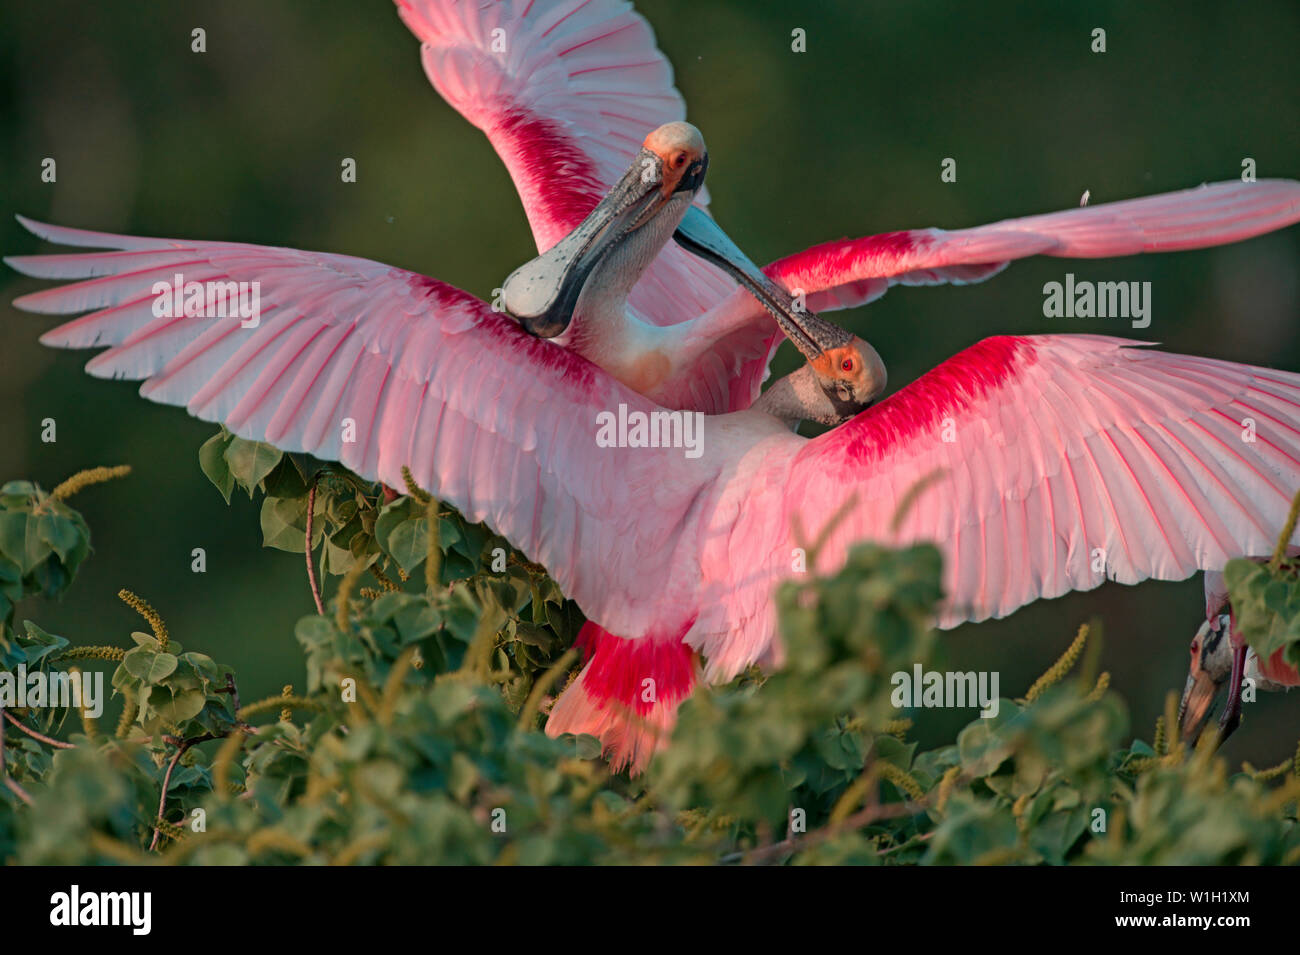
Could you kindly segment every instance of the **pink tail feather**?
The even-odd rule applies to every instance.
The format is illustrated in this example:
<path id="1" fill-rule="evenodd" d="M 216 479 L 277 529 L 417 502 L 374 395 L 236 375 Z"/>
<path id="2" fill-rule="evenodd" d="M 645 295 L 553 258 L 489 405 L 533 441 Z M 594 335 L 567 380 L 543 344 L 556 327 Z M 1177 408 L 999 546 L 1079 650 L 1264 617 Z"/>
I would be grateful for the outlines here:
<path id="1" fill-rule="evenodd" d="M 629 767 L 634 775 L 643 771 L 655 751 L 667 743 L 675 724 L 677 707 L 689 695 L 697 680 L 694 652 L 676 636 L 670 639 L 650 637 L 634 640 L 617 637 L 592 622 L 586 622 L 574 644 L 587 652 L 587 664 L 554 705 L 546 725 L 546 734 L 555 737 L 565 733 L 588 734 L 600 739 L 603 753 L 616 771 Z"/>

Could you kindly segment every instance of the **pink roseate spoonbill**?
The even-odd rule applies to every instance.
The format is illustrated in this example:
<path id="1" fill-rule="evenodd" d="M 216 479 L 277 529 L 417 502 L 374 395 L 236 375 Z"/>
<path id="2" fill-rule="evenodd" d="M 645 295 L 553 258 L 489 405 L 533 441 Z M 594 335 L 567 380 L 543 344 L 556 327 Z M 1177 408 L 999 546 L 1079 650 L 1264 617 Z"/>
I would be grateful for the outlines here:
<path id="1" fill-rule="evenodd" d="M 1214 701 L 1222 688 L 1227 684 L 1228 694 L 1219 723 L 1220 740 L 1226 740 L 1239 726 L 1242 707 L 1243 682 L 1250 679 L 1258 690 L 1273 692 L 1300 686 L 1300 671 L 1283 659 L 1283 649 L 1278 649 L 1263 662 L 1253 649 L 1246 645 L 1237 627 L 1223 573 L 1208 570 L 1205 575 L 1206 618 L 1191 642 L 1189 672 L 1179 710 L 1179 721 L 1184 740 L 1190 743 L 1198 738 L 1211 712 Z M 1300 548 L 1290 547 L 1287 556 L 1293 557 L 1300 553 Z M 1250 558 L 1262 563 L 1269 558 Z"/>
<path id="2" fill-rule="evenodd" d="M 530 332 L 572 348 L 639 393 L 653 396 L 662 386 L 690 373 L 716 342 L 695 333 L 689 321 L 663 327 L 643 323 L 628 311 L 628 296 L 639 279 L 674 234 L 703 183 L 709 160 L 701 134 L 687 122 L 672 122 L 651 132 L 627 172 L 574 231 L 508 277 L 502 289 L 505 308 Z M 800 307 L 747 258 L 712 221 L 702 213 L 691 234 L 698 252 L 733 276 L 776 321 L 779 329 L 806 356 L 823 390 L 853 414 L 884 387 L 884 367 L 874 350 L 858 348 L 850 334 Z"/>
<path id="3" fill-rule="evenodd" d="M 503 297 L 532 329 L 573 349 L 665 407 L 718 413 L 748 408 L 757 398 L 781 335 L 766 316 L 772 305 L 737 269 L 736 249 L 708 216 L 705 187 L 675 194 L 672 214 L 659 215 L 643 246 L 626 248 L 627 266 L 607 288 L 585 290 L 582 279 L 595 257 L 574 254 L 604 223 L 601 199 L 612 192 L 628 198 L 627 181 L 645 168 L 644 160 L 670 162 L 677 148 L 696 149 L 686 166 L 708 155 L 684 134 L 685 105 L 651 29 L 626 0 L 504 0 L 495 4 L 445 0 L 396 0 L 400 16 L 420 42 L 423 67 L 433 86 L 450 105 L 486 134 L 516 184 L 541 257 L 518 270 Z M 865 304 L 895 285 L 981 282 L 1024 256 L 1105 257 L 1203 247 L 1237 241 L 1300 221 L 1300 183 L 1231 183 L 952 231 L 922 229 L 828 243 L 780 260 L 763 269 L 779 286 L 805 291 L 807 309 L 819 312 Z M 646 137 L 646 132 L 669 123 L 677 127 L 680 139 Z M 647 253 L 663 244 L 674 218 L 680 218 L 676 238 L 655 257 Z M 719 256 L 732 264 L 725 275 L 677 246 L 715 262 Z"/>
<path id="4" fill-rule="evenodd" d="M 23 306 L 45 312 L 95 311 L 44 334 L 43 342 L 67 347 L 110 346 L 88 364 L 95 375 L 145 379 L 141 394 L 288 450 L 340 461 L 361 475 L 395 485 L 408 464 L 418 482 L 475 521 L 484 521 L 548 570 L 590 618 L 580 637 L 591 656 L 552 710 L 547 732 L 591 732 L 616 763 L 643 767 L 697 679 L 728 680 L 750 663 L 781 663 L 771 591 L 792 574 L 793 524 L 817 528 L 842 510 L 813 569 L 832 570 L 855 540 L 937 541 L 946 558 L 942 626 L 1003 616 L 1030 601 L 1115 580 L 1172 579 L 1223 566 L 1233 554 L 1268 552 L 1300 479 L 1300 375 L 1151 350 L 1099 336 L 1002 337 L 979 342 L 821 437 L 806 439 L 788 429 L 788 419 L 844 420 L 810 363 L 770 387 L 762 408 L 704 418 L 704 453 L 691 457 L 679 447 L 599 447 L 598 415 L 621 407 L 646 419 L 665 410 L 572 351 L 533 336 L 485 303 L 435 279 L 357 258 L 230 243 L 183 246 L 191 276 L 261 280 L 264 314 L 254 328 L 238 318 L 154 317 L 135 276 L 162 261 L 175 268 L 176 244 L 29 224 L 38 235 L 63 244 L 117 247 L 123 252 L 27 257 L 14 264 L 47 278 L 97 277 L 25 296 Z M 916 496 L 899 525 L 890 526 L 899 503 L 921 479 L 935 475 Z M 1258 422 L 1254 443 L 1238 440 L 1244 414 Z M 356 441 L 344 441 L 347 418 L 356 422 Z"/>

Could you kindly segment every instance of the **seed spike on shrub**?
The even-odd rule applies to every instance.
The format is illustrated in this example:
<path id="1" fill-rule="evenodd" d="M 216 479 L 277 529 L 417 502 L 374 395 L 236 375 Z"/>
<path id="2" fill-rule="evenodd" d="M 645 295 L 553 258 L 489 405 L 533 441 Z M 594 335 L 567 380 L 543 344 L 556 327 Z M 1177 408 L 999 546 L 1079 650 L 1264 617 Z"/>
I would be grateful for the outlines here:
<path id="1" fill-rule="evenodd" d="M 517 726 L 522 730 L 531 728 L 533 718 L 540 707 L 542 698 L 560 676 L 578 659 L 579 651 L 571 647 L 549 668 L 537 679 L 527 699 L 521 708 Z"/>
<path id="2" fill-rule="evenodd" d="M 90 714 L 85 705 L 86 700 L 82 699 L 78 711 L 84 732 L 86 736 L 93 738 L 99 735 L 97 720 Z M 74 666 L 67 669 L 72 678 L 74 686 L 79 683 L 82 671 Z"/>
<path id="3" fill-rule="evenodd" d="M 829 817 L 829 823 L 833 826 L 838 825 L 848 818 L 861 801 L 866 792 L 877 782 L 880 774 L 878 767 L 873 767 L 861 775 L 845 789 L 835 804 Z"/>
<path id="4" fill-rule="evenodd" d="M 291 722 L 293 712 L 291 707 L 286 706 L 280 710 L 280 722 Z M 283 687 L 281 695 L 283 699 L 291 699 L 293 695 L 293 684 L 288 684 Z"/>
<path id="5" fill-rule="evenodd" d="M 179 842 L 184 836 L 184 830 L 178 825 L 174 824 L 162 819 L 156 820 L 157 827 L 162 834 L 171 840 Z"/>
<path id="6" fill-rule="evenodd" d="M 408 466 L 403 466 L 401 469 L 402 478 L 408 495 L 422 503 L 428 503 L 432 496 L 427 492 L 421 489 L 415 481 Z"/>
<path id="7" fill-rule="evenodd" d="M 396 592 L 401 588 L 387 576 L 384 571 L 375 564 L 369 568 L 371 573 L 381 585 L 384 592 Z"/>
<path id="8" fill-rule="evenodd" d="M 1153 736 L 1152 748 L 1158 756 L 1162 756 L 1166 755 L 1167 749 L 1166 727 L 1164 715 L 1160 715 L 1156 721 Z"/>
<path id="9" fill-rule="evenodd" d="M 56 486 L 47 500 L 51 502 L 65 501 L 85 488 L 129 475 L 132 469 L 128 464 L 110 467 L 97 467 L 80 471 L 76 473 Z"/>
<path id="10" fill-rule="evenodd" d="M 913 724 L 913 720 L 906 718 L 885 721 L 881 726 L 879 732 L 883 735 L 893 736 L 901 740 L 911 728 Z"/>
<path id="11" fill-rule="evenodd" d="M 1089 694 L 1088 699 L 1091 702 L 1095 702 L 1101 699 L 1110 686 L 1110 675 L 1109 671 L 1104 671 L 1100 675 L 1094 688 Z"/>
<path id="12" fill-rule="evenodd" d="M 1032 703 L 1047 690 L 1056 684 L 1067 675 L 1077 661 L 1086 643 L 1089 632 L 1089 624 L 1082 624 L 1071 644 L 1055 663 L 1032 685 L 1026 695 L 1026 701 Z"/>
<path id="13" fill-rule="evenodd" d="M 1242 770 L 1258 781 L 1267 781 L 1281 777 L 1292 769 L 1292 760 L 1288 758 L 1277 765 L 1264 770 L 1256 770 L 1250 763 L 1243 763 Z"/>
<path id="14" fill-rule="evenodd" d="M 240 720 L 244 720 L 253 715 L 279 708 L 283 712 L 286 708 L 293 709 L 303 709 L 318 711 L 322 709 L 321 705 L 312 699 L 296 696 L 279 694 L 262 699 L 241 708 L 237 715 Z"/>
<path id="15" fill-rule="evenodd" d="M 230 767 L 234 758 L 241 748 L 244 740 L 244 734 L 243 730 L 236 729 L 224 741 L 213 758 L 212 767 L 213 789 L 223 799 L 230 793 L 232 784 L 229 778 Z"/>
<path id="16" fill-rule="evenodd" d="M 121 589 L 118 595 L 120 599 L 143 617 L 149 624 L 155 637 L 158 641 L 162 651 L 167 652 L 169 645 L 169 636 L 168 631 L 161 617 L 150 604 L 129 590 Z"/>
<path id="17" fill-rule="evenodd" d="M 1023 815 L 1033 794 L 1027 791 L 1017 798 L 1012 806 L 1012 813 L 1018 822 L 1023 823 Z"/>
<path id="18" fill-rule="evenodd" d="M 1177 694 L 1172 690 L 1166 695 L 1164 715 L 1162 719 L 1165 739 L 1162 755 L 1171 755 L 1175 757 L 1174 762 L 1181 762 L 1183 757 L 1181 741 L 1178 735 L 1178 711 L 1179 699 Z"/>
<path id="19" fill-rule="evenodd" d="M 119 739 L 125 738 L 135 720 L 138 710 L 138 706 L 135 696 L 128 691 L 124 689 L 124 706 L 115 730 L 115 736 Z"/>
<path id="20" fill-rule="evenodd" d="M 381 692 L 377 720 L 384 727 L 390 724 L 406 674 L 411 669 L 416 648 L 410 647 L 403 651 L 394 662 L 387 676 Z"/>
<path id="21" fill-rule="evenodd" d="M 1300 779 L 1293 778 L 1287 780 L 1283 785 L 1274 790 L 1261 807 L 1265 813 L 1275 813 L 1280 812 L 1287 808 L 1289 804 L 1300 798 Z"/>
<path id="22" fill-rule="evenodd" d="M 879 765 L 880 773 L 884 778 L 906 793 L 912 801 L 919 802 L 924 799 L 924 791 L 920 785 L 910 774 L 891 763 L 880 760 Z"/>
<path id="23" fill-rule="evenodd" d="M 97 659 L 109 661 L 121 661 L 125 655 L 126 650 L 122 648 L 109 646 L 81 646 L 69 648 L 58 655 L 55 659 L 59 661 L 78 659 Z"/>
<path id="24" fill-rule="evenodd" d="M 941 779 L 936 800 L 936 807 L 939 811 L 943 811 L 961 773 L 961 767 L 957 765 L 949 768 Z"/>
<path id="25" fill-rule="evenodd" d="M 337 606 L 336 623 L 339 630 L 346 632 L 349 628 L 349 618 L 351 599 L 352 594 L 365 568 L 358 561 L 345 575 L 339 586 L 337 597 Z"/>
<path id="26" fill-rule="evenodd" d="M 1290 508 L 1285 524 L 1276 544 L 1275 550 L 1269 565 L 1270 570 L 1276 572 L 1280 567 L 1285 557 L 1289 542 L 1295 530 L 1298 518 L 1300 518 L 1300 491 L 1297 491 Z"/>

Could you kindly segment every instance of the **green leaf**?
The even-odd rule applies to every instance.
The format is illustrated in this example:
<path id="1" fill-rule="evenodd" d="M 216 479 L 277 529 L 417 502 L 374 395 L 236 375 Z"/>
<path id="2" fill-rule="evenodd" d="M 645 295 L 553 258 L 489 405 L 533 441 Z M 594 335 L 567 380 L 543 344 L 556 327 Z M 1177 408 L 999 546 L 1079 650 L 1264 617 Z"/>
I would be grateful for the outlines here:
<path id="1" fill-rule="evenodd" d="M 75 523 L 67 517 L 52 513 L 42 513 L 37 519 L 37 533 L 41 540 L 48 544 L 65 564 L 83 541 L 83 536 Z"/>
<path id="2" fill-rule="evenodd" d="M 202 471 L 221 493 L 227 504 L 229 504 L 235 481 L 225 454 L 233 439 L 233 435 L 223 429 L 204 443 L 199 450 L 199 460 Z"/>
<path id="3" fill-rule="evenodd" d="M 130 634 L 131 638 L 138 646 L 157 651 L 161 650 L 161 645 L 156 637 L 151 634 L 137 631 Z"/>
<path id="4" fill-rule="evenodd" d="M 153 652 L 141 647 L 128 652 L 122 661 L 129 672 L 146 684 L 157 684 L 176 671 L 178 664 L 177 656 L 166 652 Z"/>
<path id="5" fill-rule="evenodd" d="M 40 538 L 36 531 L 36 520 L 26 513 L 0 513 L 0 550 L 17 564 L 25 576 L 52 553 L 52 548 Z"/>
<path id="6" fill-rule="evenodd" d="M 178 659 L 193 667 L 196 672 L 209 682 L 216 682 L 221 674 L 221 669 L 212 658 L 205 654 L 191 651 L 181 654 Z"/>
<path id="7" fill-rule="evenodd" d="M 264 500 L 261 508 L 260 519 L 264 546 L 298 554 L 305 553 L 306 504 L 305 499 L 287 499 L 268 496 Z M 313 529 L 313 537 L 318 540 L 321 529 L 318 523 Z"/>
<path id="8" fill-rule="evenodd" d="M 24 649 L 26 660 L 29 665 L 35 663 L 53 652 L 60 651 L 70 645 L 69 641 L 61 636 L 50 634 L 29 620 L 24 620 L 23 624 L 26 635 L 26 640 L 28 644 Z"/>
<path id="9" fill-rule="evenodd" d="M 0 507 L 11 509 L 19 509 L 30 506 L 38 494 L 38 487 L 34 482 L 26 481 L 9 481 L 0 487 Z"/>
<path id="10" fill-rule="evenodd" d="M 268 496 L 283 498 L 305 498 L 308 488 L 305 478 L 296 461 L 292 455 L 284 455 L 265 480 L 265 491 Z"/>
<path id="11" fill-rule="evenodd" d="M 191 688 L 174 693 L 167 685 L 153 686 L 149 694 L 148 704 L 161 719 L 167 722 L 179 723 L 194 717 L 203 709 L 207 700 L 205 692 L 201 689 Z"/>
<path id="12" fill-rule="evenodd" d="M 256 488 L 267 477 L 280 461 L 283 455 L 281 451 L 270 444 L 234 437 L 224 452 L 224 458 L 235 481 L 245 488 L 251 499 Z"/>
<path id="13" fill-rule="evenodd" d="M 408 575 L 426 559 L 428 547 L 428 524 L 423 505 L 409 498 L 400 498 L 383 507 L 375 525 L 375 537 L 381 550 L 395 559 Z"/>

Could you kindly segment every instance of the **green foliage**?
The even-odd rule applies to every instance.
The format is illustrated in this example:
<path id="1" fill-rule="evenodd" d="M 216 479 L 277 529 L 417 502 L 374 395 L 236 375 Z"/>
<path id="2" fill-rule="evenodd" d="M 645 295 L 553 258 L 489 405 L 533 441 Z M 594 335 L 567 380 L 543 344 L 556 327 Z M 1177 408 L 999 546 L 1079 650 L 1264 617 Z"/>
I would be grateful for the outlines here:
<path id="1" fill-rule="evenodd" d="M 1236 559 L 1226 565 L 1224 575 L 1241 634 L 1263 661 L 1281 649 L 1285 661 L 1294 666 L 1300 666 L 1300 563 L 1289 560 L 1275 564 Z"/>
<path id="2" fill-rule="evenodd" d="M 309 674 L 302 690 L 248 704 L 239 701 L 236 674 L 205 654 L 183 649 L 149 605 L 123 592 L 151 626 L 113 648 L 78 648 L 28 621 L 2 634 L 0 670 L 60 671 L 90 656 L 114 660 L 112 686 L 128 707 L 115 735 L 57 708 L 6 709 L 4 774 L 11 784 L 0 790 L 0 858 L 31 864 L 137 862 L 155 856 L 168 863 L 616 863 L 721 862 L 907 864 L 953 863 L 1274 863 L 1300 860 L 1295 772 L 1231 773 L 1215 754 L 1129 741 L 1126 707 L 1091 671 L 1084 632 L 1023 700 L 1001 699 L 996 717 L 973 719 L 950 745 L 920 752 L 893 700 L 894 675 L 929 661 L 936 637 L 928 621 L 940 596 L 940 554 L 932 547 L 854 549 L 839 574 L 787 583 L 777 595 L 787 663 L 766 676 L 752 670 L 726 686 L 702 689 L 683 705 L 672 743 L 638 780 L 611 775 L 591 737 L 551 739 L 540 732 L 534 707 L 562 687 L 575 659 L 566 652 L 583 618 L 546 575 L 489 532 L 414 489 L 395 499 L 341 471 L 318 473 L 222 434 L 204 447 L 203 467 L 223 494 L 262 491 L 283 520 L 271 525 L 267 545 L 305 552 L 307 510 L 313 514 L 313 552 L 340 580 L 325 614 L 303 617 L 295 631 Z M 33 485 L 13 482 L 0 502 L 27 522 L 44 497 Z M 72 579 L 60 550 L 34 553 Z M 6 537 L 2 557 L 29 575 Z M 84 530 L 77 514 L 60 503 L 55 513 Z M 14 601 L 46 590 L 34 586 L 14 593 Z M 1082 676 L 1067 676 L 1082 654 Z M 363 572 L 380 586 L 359 588 Z"/>
<path id="3" fill-rule="evenodd" d="M 25 481 L 11 481 L 0 487 L 0 639 L 12 627 L 15 604 L 34 593 L 47 597 L 61 596 L 75 577 L 78 568 L 90 552 L 90 532 L 81 516 L 67 504 L 40 490 L 35 484 Z"/>
<path id="4" fill-rule="evenodd" d="M 1284 525 L 1279 535 L 1272 559 L 1266 563 L 1243 559 L 1231 560 L 1223 571 L 1239 631 L 1261 660 L 1266 660 L 1279 651 L 1286 662 L 1300 668 L 1300 554 L 1287 557 L 1300 513 L 1300 492 L 1297 492 Z"/>

